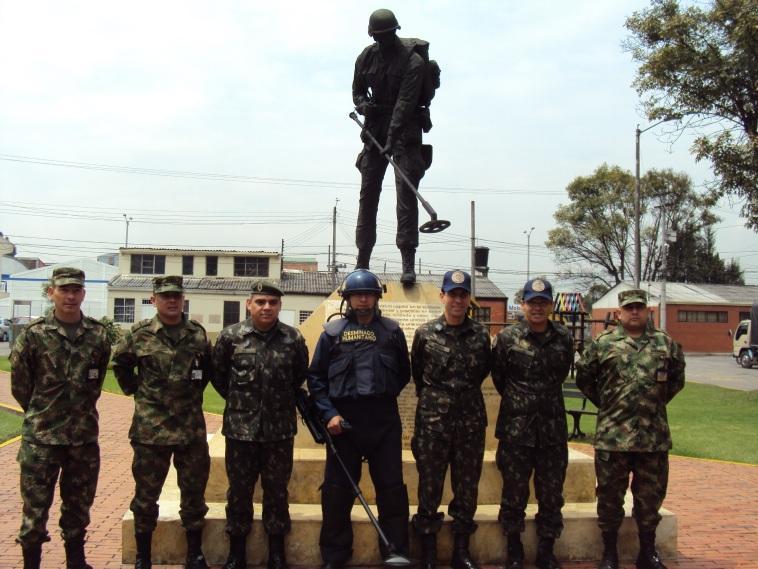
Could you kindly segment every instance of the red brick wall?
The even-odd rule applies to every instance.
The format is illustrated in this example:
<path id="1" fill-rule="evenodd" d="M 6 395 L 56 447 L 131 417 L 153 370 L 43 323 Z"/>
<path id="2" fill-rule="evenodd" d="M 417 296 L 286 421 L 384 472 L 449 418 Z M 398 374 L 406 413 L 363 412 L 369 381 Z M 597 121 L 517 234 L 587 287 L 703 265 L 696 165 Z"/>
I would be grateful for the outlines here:
<path id="1" fill-rule="evenodd" d="M 725 306 L 686 304 L 668 304 L 666 312 L 666 325 L 667 331 L 675 340 L 681 344 L 685 352 L 705 352 L 732 353 L 732 339 L 728 332 L 735 330 L 740 321 L 739 316 L 740 312 L 750 312 L 750 306 Z M 683 322 L 678 322 L 679 310 L 712 311 L 727 311 L 727 323 Z M 592 313 L 593 320 L 605 320 L 608 309 L 594 309 Z M 604 329 L 602 323 L 592 323 L 592 337 L 596 336 Z M 654 307 L 653 315 L 656 326 L 660 325 L 658 310 Z M 612 319 L 616 316 L 617 311 L 610 310 Z"/>
<path id="2" fill-rule="evenodd" d="M 506 319 L 507 303 L 507 299 L 487 299 L 477 298 L 477 302 L 483 307 L 490 307 L 490 321 L 494 323 L 490 325 L 490 335 L 496 335 L 501 330 Z"/>

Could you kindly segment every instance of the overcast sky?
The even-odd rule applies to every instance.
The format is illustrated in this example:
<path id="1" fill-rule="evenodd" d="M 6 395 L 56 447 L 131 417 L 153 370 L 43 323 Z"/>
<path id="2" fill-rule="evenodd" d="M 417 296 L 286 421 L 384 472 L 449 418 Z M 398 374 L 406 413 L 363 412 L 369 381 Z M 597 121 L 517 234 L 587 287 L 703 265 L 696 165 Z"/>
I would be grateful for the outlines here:
<path id="1" fill-rule="evenodd" d="M 371 41 L 366 32 L 369 13 L 382 5 L 356 0 L 333 2 L 65 1 L 0 1 L 0 229 L 18 245 L 19 254 L 51 262 L 112 251 L 125 242 L 124 214 L 130 217 L 129 245 L 228 247 L 279 251 L 283 238 L 286 256 L 318 256 L 323 269 L 331 239 L 332 209 L 338 199 L 337 258 L 352 267 L 355 253 L 353 238 L 360 176 L 353 163 L 361 147 L 358 128 L 347 116 L 352 107 L 350 90 L 355 57 Z M 442 84 L 432 105 L 434 127 L 425 140 L 434 146 L 434 162 L 420 186 L 440 216 L 453 222 L 446 232 L 422 236 L 418 253 L 423 270 L 469 266 L 470 200 L 476 201 L 476 232 L 481 244 L 491 247 L 492 278 L 511 297 L 526 278 L 527 231 L 531 226 L 531 273 L 551 275 L 557 270 L 544 244 L 557 205 L 566 202 L 565 186 L 578 175 L 587 175 L 604 162 L 634 171 L 634 129 L 647 126 L 632 88 L 635 66 L 623 48 L 625 17 L 647 5 L 644 1 L 492 2 L 405 1 L 393 7 L 402 27 L 399 35 L 425 38 L 442 69 Z M 716 212 L 724 220 L 716 226 L 717 248 L 724 258 L 740 258 L 748 283 L 758 284 L 758 237 L 737 216 L 738 205 L 723 200 Z M 658 127 L 642 135 L 642 169 L 669 168 L 688 173 L 699 187 L 711 177 L 706 164 L 696 164 L 689 153 L 690 138 L 666 145 Z M 394 187 L 385 184 L 379 215 L 379 237 L 372 268 L 399 270 L 399 254 L 394 244 Z"/>

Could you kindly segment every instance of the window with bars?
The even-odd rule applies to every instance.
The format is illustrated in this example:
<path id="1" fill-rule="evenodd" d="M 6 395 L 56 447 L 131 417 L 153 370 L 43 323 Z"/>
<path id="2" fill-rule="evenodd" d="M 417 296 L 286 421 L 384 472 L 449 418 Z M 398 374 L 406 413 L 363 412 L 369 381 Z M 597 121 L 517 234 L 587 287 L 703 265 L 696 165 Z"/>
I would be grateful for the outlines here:
<path id="1" fill-rule="evenodd" d="M 223 328 L 240 322 L 240 305 L 239 301 L 224 301 L 223 306 Z"/>
<path id="2" fill-rule="evenodd" d="M 131 254 L 130 271 L 133 274 L 165 274 L 165 255 L 155 255 Z"/>
<path id="3" fill-rule="evenodd" d="M 313 311 L 305 310 L 300 310 L 299 313 L 299 323 L 301 324 L 306 321 L 309 316 L 313 313 Z"/>
<path id="4" fill-rule="evenodd" d="M 474 307 L 472 311 L 472 319 L 478 322 L 486 323 L 491 321 L 491 307 Z"/>
<path id="5" fill-rule="evenodd" d="M 269 274 L 269 257 L 240 256 L 234 256 L 234 276 L 259 277 L 267 277 Z"/>
<path id="6" fill-rule="evenodd" d="M 217 276 L 218 268 L 218 256 L 206 256 L 206 276 Z"/>
<path id="7" fill-rule="evenodd" d="M 133 323 L 135 320 L 135 300 L 126 298 L 114 298 L 114 321 L 121 323 Z"/>

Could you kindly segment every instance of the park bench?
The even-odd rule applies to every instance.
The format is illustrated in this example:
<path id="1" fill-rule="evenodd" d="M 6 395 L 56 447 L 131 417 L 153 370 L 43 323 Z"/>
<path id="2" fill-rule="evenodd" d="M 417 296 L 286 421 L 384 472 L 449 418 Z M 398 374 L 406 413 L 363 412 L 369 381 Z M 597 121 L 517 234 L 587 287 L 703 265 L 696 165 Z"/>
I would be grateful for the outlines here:
<path id="1" fill-rule="evenodd" d="M 588 398 L 578 389 L 576 383 L 568 382 L 564 382 L 563 387 L 563 397 L 573 399 L 582 399 L 581 409 L 566 409 L 566 413 L 572 416 L 573 422 L 573 428 L 568 440 L 584 437 L 586 435 L 581 430 L 580 426 L 581 416 L 586 415 L 597 416 L 597 411 L 587 409 Z"/>

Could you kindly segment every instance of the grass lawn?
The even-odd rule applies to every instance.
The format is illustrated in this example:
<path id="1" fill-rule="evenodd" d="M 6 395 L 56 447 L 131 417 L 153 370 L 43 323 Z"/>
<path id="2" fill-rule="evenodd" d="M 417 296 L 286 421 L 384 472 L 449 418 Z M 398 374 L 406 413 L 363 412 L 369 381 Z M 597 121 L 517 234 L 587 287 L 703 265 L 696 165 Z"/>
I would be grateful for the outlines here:
<path id="1" fill-rule="evenodd" d="M 687 383 L 682 391 L 672 401 L 668 406 L 669 423 L 672 433 L 673 445 L 672 454 L 684 456 L 725 460 L 758 464 L 758 391 L 741 391 L 694 383 Z M 594 417 L 584 416 L 581 422 L 582 431 L 594 435 L 596 422 Z M 565 399 L 568 408 L 581 408 L 581 400 Z M 592 404 L 588 402 L 588 409 L 595 409 Z M 572 419 L 568 417 L 570 429 Z"/>
<path id="2" fill-rule="evenodd" d="M 7 356 L 1 356 L 0 359 L 0 370 L 10 372 L 10 365 L 9 360 Z"/>
<path id="3" fill-rule="evenodd" d="M 0 443 L 17 436 L 21 434 L 21 430 L 23 419 L 21 415 L 14 413 L 3 408 L 0 408 Z"/>

